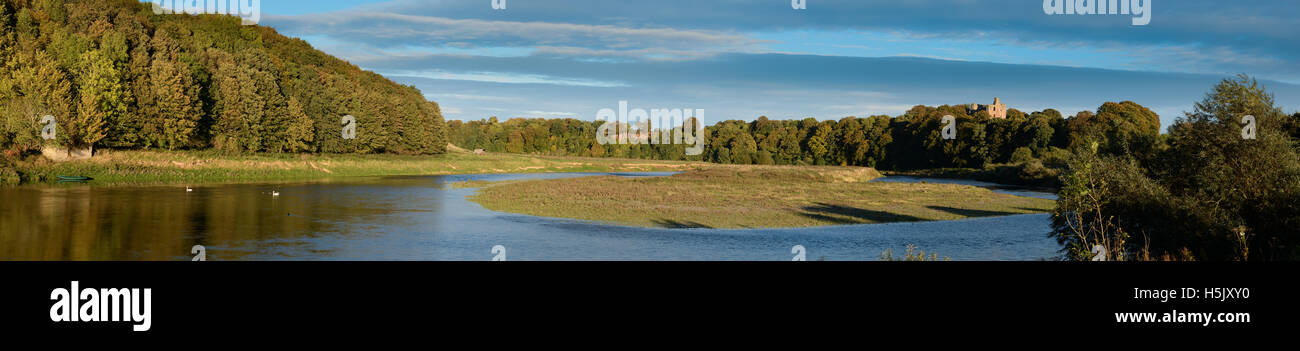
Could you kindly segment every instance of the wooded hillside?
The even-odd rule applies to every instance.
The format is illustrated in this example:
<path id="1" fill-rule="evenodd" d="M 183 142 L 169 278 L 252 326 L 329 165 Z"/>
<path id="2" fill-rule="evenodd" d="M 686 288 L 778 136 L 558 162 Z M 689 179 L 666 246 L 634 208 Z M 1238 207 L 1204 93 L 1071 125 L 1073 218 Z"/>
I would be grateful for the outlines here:
<path id="1" fill-rule="evenodd" d="M 241 152 L 304 152 L 434 154 L 446 152 L 445 125 L 438 104 L 426 101 L 421 92 L 316 50 L 303 40 L 283 36 L 270 27 L 241 25 L 239 17 L 216 15 L 156 15 L 148 4 L 133 0 L 0 0 L 0 146 L 10 157 L 50 146 L 84 149 L 88 147 L 128 149 L 216 149 Z M 48 115 L 56 118 L 56 140 L 41 139 L 42 117 Z M 355 140 L 342 138 L 343 116 L 354 116 L 358 126 Z"/>

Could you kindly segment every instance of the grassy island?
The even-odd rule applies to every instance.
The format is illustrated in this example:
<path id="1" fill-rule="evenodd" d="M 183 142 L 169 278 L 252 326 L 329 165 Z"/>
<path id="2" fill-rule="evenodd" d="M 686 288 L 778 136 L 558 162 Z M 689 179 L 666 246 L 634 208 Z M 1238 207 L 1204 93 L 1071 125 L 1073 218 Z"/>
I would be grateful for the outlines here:
<path id="1" fill-rule="evenodd" d="M 1054 208 L 1055 201 L 999 194 L 983 188 L 949 184 L 870 182 L 881 175 L 872 168 L 847 167 L 711 165 L 668 177 L 631 178 L 614 176 L 602 176 L 547 180 L 517 181 L 486 184 L 470 199 L 492 210 L 548 217 L 570 218 L 646 227 L 683 228 L 765 228 L 944 220 L 1048 212 Z"/>

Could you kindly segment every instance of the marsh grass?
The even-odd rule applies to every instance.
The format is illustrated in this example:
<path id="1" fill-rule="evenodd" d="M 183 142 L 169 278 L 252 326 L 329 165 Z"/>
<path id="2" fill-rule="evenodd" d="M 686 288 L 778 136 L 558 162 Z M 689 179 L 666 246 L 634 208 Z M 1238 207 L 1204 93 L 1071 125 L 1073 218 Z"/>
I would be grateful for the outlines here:
<path id="1" fill-rule="evenodd" d="M 871 168 L 849 167 L 711 165 L 668 177 L 633 178 L 606 176 L 524 181 L 488 185 L 472 196 L 472 200 L 492 210 L 541 216 L 579 219 L 634 226 L 672 228 L 772 228 L 945 220 L 1049 212 L 1055 205 L 1051 200 L 997 194 L 987 189 L 965 185 L 873 182 L 880 174 Z"/>
<path id="2" fill-rule="evenodd" d="M 487 181 L 483 180 L 463 180 L 465 181 L 448 182 L 447 187 L 451 189 L 481 188 L 498 182 Z"/>
<path id="3" fill-rule="evenodd" d="M 12 168 L 20 175 L 23 183 L 53 183 L 58 175 L 87 176 L 95 178 L 94 184 L 158 184 L 179 183 L 192 184 L 321 179 L 351 177 L 501 173 L 581 172 L 640 172 L 689 170 L 703 164 L 690 162 L 607 159 L 497 154 L 477 155 L 462 153 L 423 156 L 403 155 L 307 154 L 234 154 L 212 151 L 104 151 L 90 159 L 56 163 L 41 158 L 13 161 Z"/>

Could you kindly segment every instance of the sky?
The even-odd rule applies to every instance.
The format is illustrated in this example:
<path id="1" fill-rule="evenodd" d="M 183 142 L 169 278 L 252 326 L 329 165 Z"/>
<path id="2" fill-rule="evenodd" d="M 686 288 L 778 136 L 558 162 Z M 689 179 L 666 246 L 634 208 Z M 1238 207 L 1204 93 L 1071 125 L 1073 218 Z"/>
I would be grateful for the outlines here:
<path id="1" fill-rule="evenodd" d="M 262 24 L 307 41 L 319 49 L 402 83 L 416 86 L 451 119 L 530 117 L 594 119 L 597 111 L 627 101 L 632 108 L 704 109 L 704 121 L 802 118 L 837 119 L 848 116 L 898 115 L 915 105 L 989 103 L 997 96 L 1010 107 L 1029 112 L 1053 107 L 1067 114 L 1095 109 L 1106 101 L 1132 100 L 1157 111 L 1166 127 L 1221 80 L 1242 72 L 1261 79 L 1288 113 L 1300 108 L 1300 1 L 1248 0 L 1150 0 L 1149 25 L 1134 25 L 1134 14 L 1047 14 L 1040 0 L 806 0 L 806 9 L 795 10 L 787 0 L 505 0 L 505 9 L 493 9 L 493 0 L 290 1 L 262 0 Z"/>

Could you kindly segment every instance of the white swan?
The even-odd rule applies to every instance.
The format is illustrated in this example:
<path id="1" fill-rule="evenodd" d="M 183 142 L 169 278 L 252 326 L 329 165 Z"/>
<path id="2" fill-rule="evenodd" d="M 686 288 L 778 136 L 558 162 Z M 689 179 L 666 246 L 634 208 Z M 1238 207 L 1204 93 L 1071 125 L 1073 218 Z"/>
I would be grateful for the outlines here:
<path id="1" fill-rule="evenodd" d="M 193 192 L 193 189 L 187 186 L 186 189 L 187 192 Z"/>
<path id="2" fill-rule="evenodd" d="M 271 196 L 276 197 L 280 196 L 280 193 L 277 191 L 272 191 L 271 194 Z"/>

